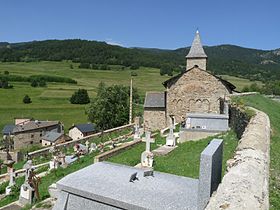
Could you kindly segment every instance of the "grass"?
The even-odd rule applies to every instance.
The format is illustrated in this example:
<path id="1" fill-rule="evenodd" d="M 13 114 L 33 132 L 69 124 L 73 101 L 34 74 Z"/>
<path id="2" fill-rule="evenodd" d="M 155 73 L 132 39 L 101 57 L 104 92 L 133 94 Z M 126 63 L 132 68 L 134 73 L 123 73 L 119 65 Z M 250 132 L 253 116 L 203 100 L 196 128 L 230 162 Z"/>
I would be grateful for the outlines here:
<path id="1" fill-rule="evenodd" d="M 260 88 L 263 84 L 263 83 L 259 81 L 251 81 L 247 79 L 243 78 L 236 77 L 234 76 L 224 75 L 220 75 L 223 79 L 228 81 L 235 85 L 236 86 L 236 90 L 238 91 L 242 91 L 242 90 L 245 86 L 249 86 L 254 83 L 256 83 Z"/>
<path id="2" fill-rule="evenodd" d="M 199 170 L 200 154 L 208 144 L 214 137 L 210 137 L 199 141 L 191 141 L 179 144 L 177 148 L 167 155 L 155 157 L 154 162 L 155 160 L 154 169 L 158 171 L 184 176 L 198 178 Z M 134 166 L 140 162 L 141 153 L 145 150 L 145 142 L 138 145 L 117 155 L 110 158 L 106 161 L 132 166 Z M 223 166 L 223 174 L 226 169 L 226 161 L 232 157 L 238 142 L 236 135 L 232 130 L 224 134 L 216 136 L 215 138 L 222 138 L 224 141 Z M 163 138 L 157 135 L 155 143 L 151 145 L 151 149 L 155 149 L 159 143 L 162 144 L 165 142 L 165 138 Z"/>
<path id="3" fill-rule="evenodd" d="M 280 103 L 272 100 L 260 95 L 256 95 L 252 96 L 241 97 L 246 105 L 254 107 L 258 109 L 267 113 L 270 119 L 272 130 L 270 146 L 270 183 L 269 190 L 270 208 L 274 210 L 280 209 L 280 151 Z"/>
<path id="4" fill-rule="evenodd" d="M 32 88 L 29 83 L 23 82 L 10 82 L 14 85 L 13 89 L 0 89 L 0 117 L 1 115 L 0 127 L 1 131 L 5 124 L 13 123 L 15 117 L 31 117 L 43 120 L 58 120 L 62 121 L 67 129 L 74 123 L 82 123 L 87 122 L 87 117 L 85 114 L 85 109 L 86 105 L 76 105 L 70 104 L 69 99 L 75 90 L 82 88 L 87 89 L 91 98 L 95 97 L 98 84 L 102 81 L 109 85 L 115 84 L 119 84 L 128 86 L 130 84 L 131 72 L 130 68 L 125 68 L 125 70 L 121 70 L 121 66 L 112 66 L 112 70 L 105 70 L 79 69 L 77 64 L 69 61 L 59 62 L 54 62 L 45 61 L 41 62 L 32 62 L 28 63 L 22 62 L 14 62 L 0 63 L 0 74 L 7 70 L 12 75 L 28 76 L 35 75 L 48 75 L 68 77 L 78 81 L 78 84 L 54 83 L 48 83 L 47 87 L 42 87 Z M 134 85 L 138 90 L 141 96 L 145 96 L 146 91 L 163 91 L 162 82 L 171 77 L 167 76 L 159 76 L 159 69 L 142 67 L 135 71 L 139 76 L 133 77 Z M 249 80 L 232 77 L 222 76 L 227 79 L 239 88 L 240 91 L 249 81 Z M 32 99 L 32 104 L 23 104 L 22 99 L 27 93 Z M 142 112 L 143 107 L 136 106 L 136 112 Z M 69 68 L 71 63 L 74 67 L 74 69 Z"/>

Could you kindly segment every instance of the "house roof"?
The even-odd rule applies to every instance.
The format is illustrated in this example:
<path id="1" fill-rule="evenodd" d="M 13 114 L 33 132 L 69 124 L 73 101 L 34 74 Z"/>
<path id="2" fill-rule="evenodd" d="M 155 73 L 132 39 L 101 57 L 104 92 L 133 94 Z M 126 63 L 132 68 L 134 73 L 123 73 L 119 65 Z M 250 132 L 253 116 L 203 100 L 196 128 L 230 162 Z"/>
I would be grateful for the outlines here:
<path id="1" fill-rule="evenodd" d="M 176 81 L 182 76 L 186 73 L 190 71 L 195 68 L 197 68 L 201 70 L 202 71 L 204 71 L 218 79 L 224 86 L 226 86 L 227 89 L 231 92 L 237 87 L 235 86 L 231 83 L 217 76 L 216 76 L 208 71 L 203 70 L 196 66 L 195 66 L 191 68 L 187 70 L 186 70 L 179 74 L 169 79 L 162 83 L 164 86 L 166 88 L 170 82 Z"/>
<path id="2" fill-rule="evenodd" d="M 46 141 L 53 142 L 54 142 L 60 137 L 65 134 L 61 133 L 55 132 L 50 131 L 52 132 L 47 132 L 46 135 L 45 135 L 41 138 Z"/>
<path id="3" fill-rule="evenodd" d="M 147 92 L 146 94 L 144 106 L 146 108 L 165 108 L 165 92 Z"/>
<path id="4" fill-rule="evenodd" d="M 87 124 L 78 124 L 73 127 L 75 127 L 83 133 L 91 132 L 96 131 L 96 129 L 94 125 L 95 124 L 89 123 L 85 123 Z"/>
<path id="5" fill-rule="evenodd" d="M 192 45 L 188 54 L 186 57 L 187 58 L 207 58 L 207 55 L 206 55 L 202 46 L 200 37 L 199 32 L 197 29 Z"/>
<path id="6" fill-rule="evenodd" d="M 57 121 L 42 121 L 34 120 L 36 121 L 31 121 L 25 124 L 21 125 L 17 125 L 14 129 L 14 133 L 16 133 L 28 131 L 32 130 L 39 129 L 52 126 L 57 125 L 61 122 Z"/>
<path id="7" fill-rule="evenodd" d="M 5 125 L 2 131 L 2 134 L 5 135 L 13 134 L 13 130 L 14 130 L 16 126 L 12 124 L 7 124 L 9 125 Z"/>

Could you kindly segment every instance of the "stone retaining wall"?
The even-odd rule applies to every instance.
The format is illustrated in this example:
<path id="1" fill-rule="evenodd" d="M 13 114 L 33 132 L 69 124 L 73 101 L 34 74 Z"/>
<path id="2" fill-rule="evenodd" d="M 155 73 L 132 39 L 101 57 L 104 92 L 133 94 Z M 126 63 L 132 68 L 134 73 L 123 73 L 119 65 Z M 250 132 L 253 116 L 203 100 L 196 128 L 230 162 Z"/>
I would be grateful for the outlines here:
<path id="1" fill-rule="evenodd" d="M 228 167 L 228 171 L 224 176 L 221 183 L 216 191 L 211 198 L 206 208 L 207 210 L 218 209 L 232 209 L 236 210 L 243 209 L 252 209 L 256 210 L 261 209 L 269 209 L 269 167 L 270 157 L 269 153 L 270 149 L 270 122 L 268 116 L 261 111 L 255 110 L 256 114 L 250 121 L 243 134 L 236 151 L 234 158 L 227 162 Z"/>
<path id="2" fill-rule="evenodd" d="M 236 106 L 232 105 L 230 105 L 229 108 L 229 116 L 230 114 L 229 126 L 236 132 L 238 139 L 240 139 L 246 128 L 249 122 L 250 118 L 245 112 Z"/>

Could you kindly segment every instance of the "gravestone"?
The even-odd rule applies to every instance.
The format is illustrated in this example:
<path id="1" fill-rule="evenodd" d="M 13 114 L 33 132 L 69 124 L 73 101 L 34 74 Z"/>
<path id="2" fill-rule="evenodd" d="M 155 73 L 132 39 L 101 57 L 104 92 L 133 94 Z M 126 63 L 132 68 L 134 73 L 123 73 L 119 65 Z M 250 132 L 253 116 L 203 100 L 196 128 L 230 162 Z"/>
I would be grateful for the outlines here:
<path id="1" fill-rule="evenodd" d="M 10 195 L 11 191 L 11 189 L 15 184 L 15 169 L 13 168 L 9 168 L 9 173 L 8 171 L 9 175 L 9 185 L 6 187 L 5 192 L 6 195 Z"/>
<path id="2" fill-rule="evenodd" d="M 9 155 L 9 151 L 10 150 L 6 149 L 6 160 L 2 163 L 7 166 L 7 172 L 9 175 L 9 185 L 6 187 L 5 192 L 6 195 L 9 195 L 11 191 L 12 186 L 15 185 L 15 177 L 13 165 L 15 162 L 12 158 L 10 154 Z"/>
<path id="3" fill-rule="evenodd" d="M 199 186 L 198 184 L 198 210 L 201 210 L 205 208 L 213 192 L 217 189 L 220 182 L 221 182 L 223 151 L 223 140 L 221 139 L 213 139 L 207 147 L 205 148 L 201 154 L 200 161 Z"/>
<path id="4" fill-rule="evenodd" d="M 134 139 L 135 141 L 140 139 L 140 130 L 138 129 L 140 129 L 139 125 L 135 124 L 134 127 Z"/>
<path id="5" fill-rule="evenodd" d="M 151 132 L 147 131 L 146 134 L 146 149 L 141 155 L 141 166 L 144 167 L 152 167 L 153 165 L 153 156 L 154 156 L 152 152 L 150 150 L 150 145 L 151 137 L 150 139 Z"/>
<path id="6" fill-rule="evenodd" d="M 97 150 L 97 146 L 96 143 L 92 143 L 90 144 L 89 153 L 91 153 Z"/>
<path id="7" fill-rule="evenodd" d="M 49 170 L 57 169 L 59 165 L 57 158 L 57 156 L 53 156 L 52 160 L 50 160 L 49 165 Z"/>
<path id="8" fill-rule="evenodd" d="M 25 181 L 23 185 L 21 187 L 20 191 L 19 202 L 24 205 L 29 204 L 31 204 L 33 200 L 35 192 L 33 187 L 30 184 L 31 174 L 33 169 L 32 160 L 29 160 L 24 164 L 23 169 L 25 169 Z"/>
<path id="9" fill-rule="evenodd" d="M 82 144 L 75 144 L 73 150 L 74 148 L 75 153 L 78 155 L 84 155 L 88 153 L 88 147 Z"/>
<path id="10" fill-rule="evenodd" d="M 175 123 L 174 116 L 172 115 L 170 115 L 170 126 L 169 133 L 166 139 L 166 145 L 169 146 L 175 147 L 176 145 L 176 139 L 173 131 L 175 128 Z"/>

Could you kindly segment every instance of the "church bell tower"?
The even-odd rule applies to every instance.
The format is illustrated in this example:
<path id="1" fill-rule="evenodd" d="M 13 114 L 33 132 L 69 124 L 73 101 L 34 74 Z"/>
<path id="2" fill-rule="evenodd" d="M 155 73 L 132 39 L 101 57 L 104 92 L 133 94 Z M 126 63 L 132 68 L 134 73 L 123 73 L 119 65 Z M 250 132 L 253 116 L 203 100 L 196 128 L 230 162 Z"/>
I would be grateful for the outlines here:
<path id="1" fill-rule="evenodd" d="M 187 56 L 186 57 L 186 68 L 187 70 L 195 66 L 197 66 L 201 69 L 206 70 L 207 59 L 207 55 L 205 53 L 201 43 L 199 31 L 197 30 L 191 47 L 189 52 Z"/>

